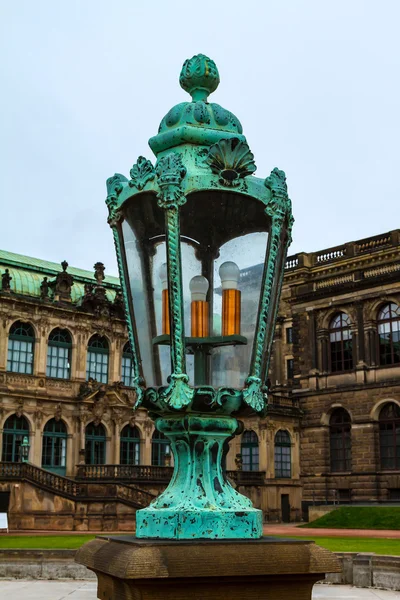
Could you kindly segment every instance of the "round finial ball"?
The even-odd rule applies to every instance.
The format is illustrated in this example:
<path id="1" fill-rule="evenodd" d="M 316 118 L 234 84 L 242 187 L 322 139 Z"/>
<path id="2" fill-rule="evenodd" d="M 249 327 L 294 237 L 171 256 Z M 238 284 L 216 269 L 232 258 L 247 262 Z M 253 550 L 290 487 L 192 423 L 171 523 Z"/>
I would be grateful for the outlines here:
<path id="1" fill-rule="evenodd" d="M 190 59 L 186 60 L 182 68 L 179 80 L 181 87 L 191 95 L 193 101 L 206 101 L 209 94 L 216 90 L 220 82 L 219 73 L 216 65 L 213 60 L 202 54 L 198 54 Z"/>

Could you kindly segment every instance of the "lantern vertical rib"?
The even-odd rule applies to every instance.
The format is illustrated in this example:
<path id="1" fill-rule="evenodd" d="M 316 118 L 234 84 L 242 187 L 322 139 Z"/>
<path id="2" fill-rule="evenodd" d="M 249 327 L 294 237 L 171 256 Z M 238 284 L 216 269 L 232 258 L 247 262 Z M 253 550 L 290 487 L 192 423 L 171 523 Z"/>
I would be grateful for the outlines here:
<path id="1" fill-rule="evenodd" d="M 118 268 L 120 276 L 121 287 L 124 301 L 125 313 L 129 339 L 132 352 L 132 368 L 133 374 L 132 383 L 136 393 L 136 406 L 141 403 L 143 396 L 143 390 L 141 386 L 142 380 L 140 356 L 131 315 L 132 308 L 126 282 L 128 281 L 128 276 L 126 266 L 126 260 L 123 256 L 123 248 L 121 244 L 121 225 L 122 215 L 119 211 L 113 218 L 108 220 L 112 228 Z M 129 311 L 126 307 L 130 307 Z"/>
<path id="2" fill-rule="evenodd" d="M 275 327 L 279 309 L 279 301 L 283 284 L 284 272 L 284 264 L 286 259 L 288 248 L 291 242 L 290 236 L 287 236 L 284 248 L 284 252 L 280 255 L 276 272 L 279 278 L 274 297 L 273 307 L 270 312 L 270 322 L 268 327 L 267 325 L 267 332 L 265 345 L 263 354 L 265 358 L 263 368 L 263 375 L 264 381 L 268 372 L 270 361 L 271 351 Z M 280 223 L 281 232 L 285 231 Z"/>
<path id="3" fill-rule="evenodd" d="M 182 290 L 183 286 L 182 273 L 180 235 L 180 206 L 186 203 L 186 198 L 182 192 L 181 183 L 186 174 L 186 169 L 183 164 L 180 154 L 172 152 L 160 158 L 156 166 L 156 172 L 160 191 L 158 195 L 158 205 L 165 210 L 166 244 L 169 296 L 171 361 L 172 371 L 170 384 L 163 394 L 163 401 L 172 408 L 179 409 L 191 403 L 195 391 L 188 385 L 189 378 L 186 373 L 185 348 L 184 315 Z"/>
<path id="4" fill-rule="evenodd" d="M 179 209 L 176 206 L 166 209 L 166 216 L 167 263 L 169 286 L 169 302 L 171 334 L 171 354 L 172 370 L 174 374 L 184 374 L 186 370 L 185 361 L 185 342 L 182 288 L 182 274 L 181 261 L 180 238 Z"/>

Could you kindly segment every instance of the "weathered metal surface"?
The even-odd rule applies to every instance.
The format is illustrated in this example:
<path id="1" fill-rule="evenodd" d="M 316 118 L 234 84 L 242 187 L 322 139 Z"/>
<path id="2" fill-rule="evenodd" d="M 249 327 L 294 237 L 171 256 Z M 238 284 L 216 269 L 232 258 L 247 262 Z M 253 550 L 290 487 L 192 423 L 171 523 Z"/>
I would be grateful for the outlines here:
<path id="1" fill-rule="evenodd" d="M 157 158 L 155 166 L 146 158 L 140 156 L 130 172 L 131 180 L 117 173 L 107 181 L 109 221 L 113 231 L 126 310 L 130 340 L 134 356 L 134 384 L 137 394 L 136 406 L 143 404 L 157 420 L 157 425 L 171 441 L 175 468 L 172 480 L 167 490 L 145 510 L 138 512 L 138 536 L 176 538 L 256 538 L 261 536 L 261 513 L 252 507 L 249 500 L 234 491 L 224 476 L 223 449 L 228 439 L 234 435 L 237 427 L 236 416 L 253 412 L 265 414 L 267 407 L 267 390 L 264 383 L 268 364 L 286 255 L 293 221 L 284 172 L 275 168 L 267 179 L 254 177 L 256 166 L 239 121 L 232 113 L 206 99 L 219 85 L 219 74 L 215 63 L 203 54 L 185 61 L 180 78 L 181 86 L 192 95 L 192 101 L 178 104 L 169 111 L 160 124 L 159 133 L 148 141 Z M 219 247 L 227 241 L 243 234 L 241 212 L 222 207 L 230 193 L 234 202 L 253 207 L 253 221 L 249 222 L 249 231 L 268 231 L 268 247 L 261 290 L 259 310 L 248 377 L 243 388 L 224 387 L 217 389 L 205 384 L 208 374 L 206 353 L 221 344 L 210 335 L 207 346 L 185 337 L 182 279 L 181 225 L 188 229 L 188 215 L 196 222 L 196 212 L 204 225 L 199 233 L 203 246 L 196 250 L 198 256 L 209 255 L 211 261 L 218 255 Z M 143 199 L 151 205 L 152 218 L 140 220 L 140 234 L 145 240 L 165 234 L 170 325 L 171 371 L 166 385 L 157 387 L 147 386 L 142 373 L 139 345 L 135 327 L 135 308 L 132 304 L 121 223 Z M 195 382 L 190 382 L 186 370 L 186 352 L 195 353 Z M 194 205 L 191 194 L 207 193 L 209 198 L 216 198 L 205 213 L 201 202 Z M 153 349 L 165 342 L 164 336 L 153 335 Z M 155 214 L 158 209 L 164 212 L 164 220 Z M 209 278 L 212 271 L 203 264 Z M 231 339 L 232 345 L 245 342 Z M 186 213 L 189 199 L 191 212 Z"/>
<path id="2" fill-rule="evenodd" d="M 230 484 L 224 472 L 225 454 L 228 448 L 227 442 L 234 436 L 238 428 L 237 420 L 228 416 L 210 417 L 192 414 L 185 417 L 160 418 L 156 420 L 156 428 L 166 435 L 170 441 L 176 467 L 171 481 L 167 489 L 146 508 L 136 512 L 136 535 L 141 538 L 146 537 L 185 539 L 208 538 L 260 538 L 262 534 L 262 512 L 254 508 L 250 500 L 236 491 Z"/>

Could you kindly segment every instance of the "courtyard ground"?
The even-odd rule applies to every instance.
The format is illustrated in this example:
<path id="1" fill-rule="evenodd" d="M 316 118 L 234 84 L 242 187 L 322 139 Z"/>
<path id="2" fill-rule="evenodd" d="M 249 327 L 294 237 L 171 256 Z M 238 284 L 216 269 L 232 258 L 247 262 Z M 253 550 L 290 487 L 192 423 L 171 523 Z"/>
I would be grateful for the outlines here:
<path id="1" fill-rule="evenodd" d="M 97 596 L 96 591 L 96 582 L 74 581 L 16 581 L 0 580 L 0 594 L 2 597 L 8 595 L 13 596 L 19 600 L 96 600 Z M 347 586 L 315 585 L 313 592 L 313 600 L 399 600 L 399 592 L 355 588 Z"/>

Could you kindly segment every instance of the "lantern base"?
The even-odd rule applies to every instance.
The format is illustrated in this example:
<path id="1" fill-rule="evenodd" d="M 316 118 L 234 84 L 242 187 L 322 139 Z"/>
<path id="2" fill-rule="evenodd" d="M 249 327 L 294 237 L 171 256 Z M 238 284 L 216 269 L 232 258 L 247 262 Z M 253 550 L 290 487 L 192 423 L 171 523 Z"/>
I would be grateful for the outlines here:
<path id="1" fill-rule="evenodd" d="M 254 508 L 249 498 L 245 497 L 232 487 L 225 474 L 226 454 L 229 448 L 228 443 L 238 430 L 238 422 L 235 418 L 225 415 L 208 415 L 192 413 L 184 415 L 168 416 L 158 418 L 155 423 L 158 430 L 169 439 L 174 459 L 174 472 L 170 483 L 166 490 L 152 502 L 149 507 L 136 512 L 136 534 L 137 538 L 181 539 L 223 539 L 242 538 L 254 539 L 262 537 L 262 511 Z"/>
<path id="2" fill-rule="evenodd" d="M 211 510 L 182 511 L 163 509 L 152 510 L 150 507 L 136 512 L 136 537 L 141 538 L 174 539 L 234 539 L 238 538 L 259 539 L 262 535 L 262 511 L 254 508 L 241 511 L 227 510 Z"/>
<path id="3" fill-rule="evenodd" d="M 342 571 L 338 559 L 331 552 L 317 546 L 314 542 L 268 538 L 257 540 L 176 541 L 160 540 L 139 540 L 133 536 L 106 537 L 102 536 L 87 543 L 76 552 L 75 560 L 95 572 L 98 579 L 97 597 L 102 600 L 185 600 L 189 598 L 205 600 L 254 600 L 258 599 L 279 600 L 311 600 L 313 584 L 325 577 L 325 573 Z"/>

